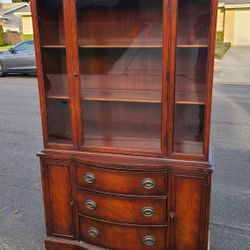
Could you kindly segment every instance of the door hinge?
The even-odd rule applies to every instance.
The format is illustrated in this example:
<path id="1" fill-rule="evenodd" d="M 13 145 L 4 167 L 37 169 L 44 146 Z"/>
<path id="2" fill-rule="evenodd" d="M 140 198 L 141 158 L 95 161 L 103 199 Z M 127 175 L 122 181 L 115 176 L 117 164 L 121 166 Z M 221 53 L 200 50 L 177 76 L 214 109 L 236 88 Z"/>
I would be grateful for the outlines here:
<path id="1" fill-rule="evenodd" d="M 175 213 L 174 212 L 170 212 L 169 217 L 173 220 L 175 217 Z"/>

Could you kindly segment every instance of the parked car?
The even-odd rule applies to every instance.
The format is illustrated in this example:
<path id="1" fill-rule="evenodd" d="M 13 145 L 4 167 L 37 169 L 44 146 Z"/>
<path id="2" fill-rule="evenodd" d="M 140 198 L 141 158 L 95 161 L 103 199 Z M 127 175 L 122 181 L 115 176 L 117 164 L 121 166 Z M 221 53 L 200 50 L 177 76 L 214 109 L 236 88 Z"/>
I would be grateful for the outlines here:
<path id="1" fill-rule="evenodd" d="M 35 51 L 34 53 L 34 41 L 32 40 L 28 40 L 18 44 L 6 51 L 0 52 L 0 77 L 3 76 L 7 75 L 9 73 L 33 74 L 36 74 Z"/>

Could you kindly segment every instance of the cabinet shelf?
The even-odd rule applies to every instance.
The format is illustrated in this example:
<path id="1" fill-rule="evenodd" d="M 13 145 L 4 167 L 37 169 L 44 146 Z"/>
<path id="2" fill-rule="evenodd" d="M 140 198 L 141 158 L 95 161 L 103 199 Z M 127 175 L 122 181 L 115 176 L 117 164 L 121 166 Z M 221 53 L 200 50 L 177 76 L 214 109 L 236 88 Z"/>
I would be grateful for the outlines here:
<path id="1" fill-rule="evenodd" d="M 123 137 L 119 137 L 109 138 L 94 136 L 88 136 L 84 138 L 84 145 L 89 146 L 95 146 L 97 145 L 101 147 L 108 148 L 112 148 L 121 147 L 121 146 L 126 149 L 142 149 L 146 151 L 158 152 L 159 150 L 159 146 L 161 142 L 161 138 L 145 138 L 137 137 L 139 138 L 133 137 L 134 138 Z"/>
<path id="2" fill-rule="evenodd" d="M 184 151 L 187 154 L 203 154 L 203 142 L 197 141 L 182 141 L 180 142 L 176 142 L 174 145 L 175 153 L 178 153 L 183 154 Z"/>
<path id="3" fill-rule="evenodd" d="M 40 46 L 43 48 L 50 49 L 64 49 L 67 47 L 65 45 L 55 44 L 50 44 L 48 45 L 44 45 Z"/>
<path id="4" fill-rule="evenodd" d="M 83 100 L 88 101 L 100 101 L 121 102 L 130 102 L 149 103 L 161 103 L 161 91 L 141 91 L 129 90 L 125 90 L 97 89 L 82 89 L 82 92 Z"/>
<path id="5" fill-rule="evenodd" d="M 178 43 L 177 48 L 208 48 L 208 45 L 206 44 L 179 44 Z"/>
<path id="6" fill-rule="evenodd" d="M 162 45 L 160 44 L 133 44 L 127 43 L 121 44 L 123 43 L 119 43 L 117 44 L 83 44 L 79 45 L 79 48 L 83 49 L 84 48 L 162 48 Z"/>
<path id="7" fill-rule="evenodd" d="M 162 102 L 161 91 L 156 91 L 150 90 L 146 91 L 140 90 L 141 91 L 127 90 L 123 90 L 101 89 L 81 89 L 83 101 L 92 101 L 115 102 L 120 102 L 143 103 L 152 103 L 159 104 Z M 175 103 L 177 104 L 197 105 L 205 105 L 204 94 L 202 93 L 196 93 L 176 92 L 176 99 Z M 67 93 L 68 90 L 62 90 L 60 94 L 59 90 L 57 93 L 48 93 L 46 98 L 53 99 L 69 100 L 69 97 Z"/>
<path id="8" fill-rule="evenodd" d="M 198 93 L 192 92 L 194 93 L 179 91 L 177 91 L 176 94 L 176 98 L 175 103 L 178 104 L 196 105 L 203 105 L 205 104 L 204 93 L 202 92 Z"/>

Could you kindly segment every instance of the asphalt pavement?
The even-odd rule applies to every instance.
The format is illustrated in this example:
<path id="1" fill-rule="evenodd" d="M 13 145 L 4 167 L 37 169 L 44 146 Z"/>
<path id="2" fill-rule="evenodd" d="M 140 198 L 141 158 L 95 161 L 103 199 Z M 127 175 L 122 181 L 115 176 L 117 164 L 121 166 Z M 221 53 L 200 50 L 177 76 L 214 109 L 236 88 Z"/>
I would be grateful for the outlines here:
<path id="1" fill-rule="evenodd" d="M 215 171 L 213 177 L 213 183 L 211 217 L 211 250 L 250 250 L 250 244 L 250 60 L 250 48 L 232 48 L 224 58 L 216 67 L 213 101 L 212 141 L 215 146 Z M 0 250 L 42 250 L 45 233 L 44 218 L 41 193 L 41 186 L 39 164 L 36 154 L 42 147 L 42 141 L 36 77 L 24 76 L 11 76 L 4 78 L 0 78 Z"/>

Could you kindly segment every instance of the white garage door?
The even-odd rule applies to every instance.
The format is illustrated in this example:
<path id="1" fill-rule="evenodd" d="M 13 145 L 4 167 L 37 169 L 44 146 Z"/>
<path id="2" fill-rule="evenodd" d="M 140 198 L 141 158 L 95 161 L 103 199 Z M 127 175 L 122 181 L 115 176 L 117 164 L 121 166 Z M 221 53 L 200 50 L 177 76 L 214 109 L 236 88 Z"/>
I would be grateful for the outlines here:
<path id="1" fill-rule="evenodd" d="M 246 10 L 236 10 L 235 15 L 235 20 L 234 39 L 233 44 L 236 45 L 250 45 L 250 9 Z"/>

